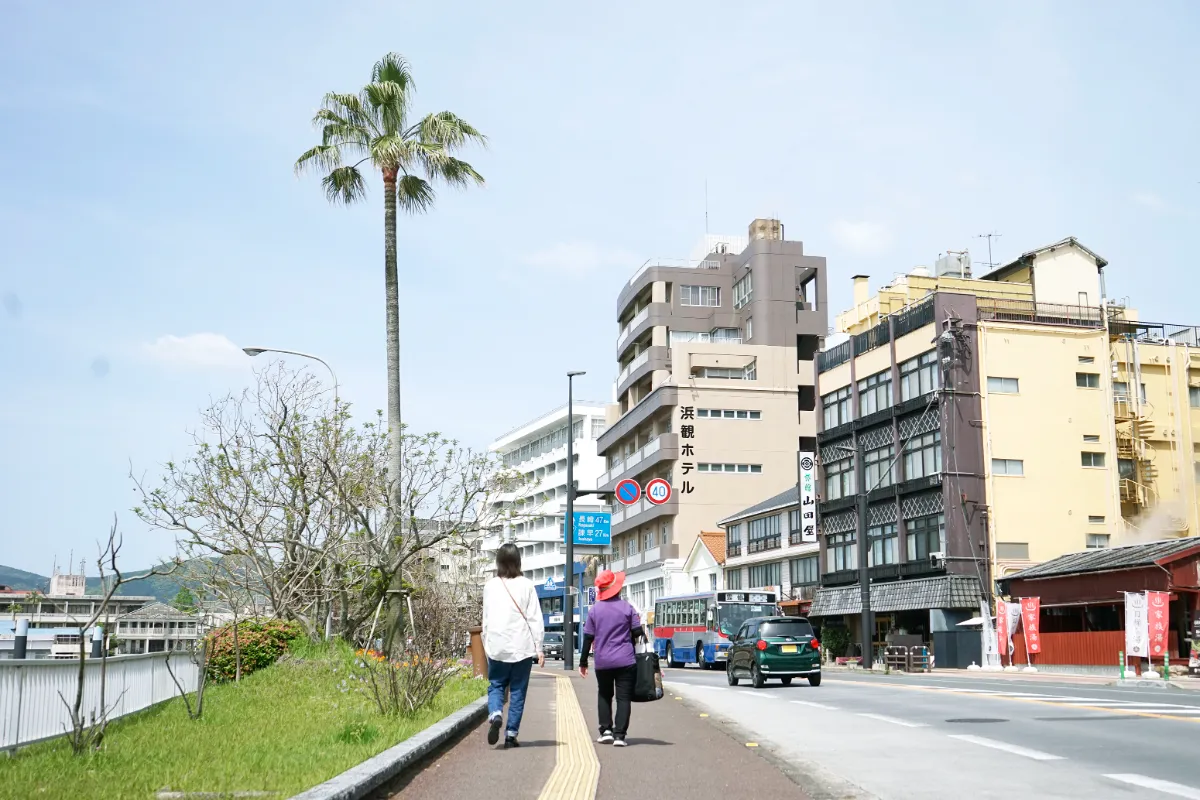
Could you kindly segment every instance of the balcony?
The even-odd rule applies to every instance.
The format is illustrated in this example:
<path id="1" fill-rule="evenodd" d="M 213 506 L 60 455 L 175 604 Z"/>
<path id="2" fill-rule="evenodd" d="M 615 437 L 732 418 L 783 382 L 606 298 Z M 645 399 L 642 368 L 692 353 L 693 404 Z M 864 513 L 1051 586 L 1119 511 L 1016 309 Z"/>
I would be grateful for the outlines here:
<path id="1" fill-rule="evenodd" d="M 617 384 L 618 396 L 624 394 L 631 386 L 656 370 L 670 370 L 670 348 L 663 346 L 652 346 L 631 361 L 622 371 L 618 377 Z"/>
<path id="2" fill-rule="evenodd" d="M 726 545 L 726 557 L 729 558 L 739 557 L 744 553 L 741 542 L 734 544 L 727 542 Z"/>
<path id="3" fill-rule="evenodd" d="M 678 454 L 678 435 L 673 433 L 662 433 L 626 458 L 614 463 L 610 469 L 598 478 L 597 487 L 602 489 L 609 488 L 619 480 L 650 468 L 664 460 L 675 460 Z"/>
<path id="4" fill-rule="evenodd" d="M 663 385 L 655 389 L 643 400 L 631 409 L 620 419 L 601 434 L 597 441 L 597 452 L 603 454 L 619 442 L 633 433 L 661 409 L 678 405 L 678 386 Z"/>
<path id="5" fill-rule="evenodd" d="M 640 525 L 663 516 L 672 516 L 678 513 L 678 501 L 674 497 L 666 503 L 658 505 L 648 502 L 644 497 L 632 505 L 615 509 L 612 513 L 612 533 L 615 535 L 626 532 Z"/>
<path id="6" fill-rule="evenodd" d="M 626 365 L 619 375 L 617 381 L 619 387 L 626 382 L 630 375 L 641 366 L 647 363 L 651 354 L 648 348 Z"/>
<path id="7" fill-rule="evenodd" d="M 647 306 L 640 311 L 629 321 L 621 331 L 618 337 L 617 344 L 618 354 L 631 337 L 632 332 L 642 323 L 648 320 L 650 308 Z"/>

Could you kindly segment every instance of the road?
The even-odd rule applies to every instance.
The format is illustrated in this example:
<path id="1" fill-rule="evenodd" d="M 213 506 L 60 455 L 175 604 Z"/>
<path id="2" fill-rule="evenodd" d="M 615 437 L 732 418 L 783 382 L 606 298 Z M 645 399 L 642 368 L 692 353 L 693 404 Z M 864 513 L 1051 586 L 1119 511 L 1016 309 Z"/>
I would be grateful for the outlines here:
<path id="1" fill-rule="evenodd" d="M 927 675 L 889 676 L 830 672 L 815 689 L 799 679 L 791 688 L 772 683 L 760 691 L 746 685 L 728 687 L 724 673 L 672 668 L 666 674 L 668 688 L 722 721 L 730 734 L 745 739 L 801 783 L 813 798 L 862 798 L 934 800 L 1038 798 L 1140 800 L 1200 799 L 1200 692 L 1165 690 Z"/>

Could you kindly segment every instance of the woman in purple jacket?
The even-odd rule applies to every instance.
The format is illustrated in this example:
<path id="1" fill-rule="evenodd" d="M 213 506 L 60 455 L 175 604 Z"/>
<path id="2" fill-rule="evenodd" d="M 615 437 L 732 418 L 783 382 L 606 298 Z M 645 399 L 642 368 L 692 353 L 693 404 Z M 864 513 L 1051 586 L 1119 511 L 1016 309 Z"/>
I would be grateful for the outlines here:
<path id="1" fill-rule="evenodd" d="M 598 743 L 625 747 L 636 675 L 635 645 L 644 635 L 639 614 L 633 606 L 619 596 L 626 573 L 601 570 L 594 582 L 598 592 L 598 600 L 590 609 L 584 628 L 579 670 L 583 677 L 587 677 L 589 654 L 595 645 L 595 669 L 598 686 L 598 713 L 600 732 Z M 615 693 L 616 701 L 616 719 L 614 724 L 612 706 Z"/>

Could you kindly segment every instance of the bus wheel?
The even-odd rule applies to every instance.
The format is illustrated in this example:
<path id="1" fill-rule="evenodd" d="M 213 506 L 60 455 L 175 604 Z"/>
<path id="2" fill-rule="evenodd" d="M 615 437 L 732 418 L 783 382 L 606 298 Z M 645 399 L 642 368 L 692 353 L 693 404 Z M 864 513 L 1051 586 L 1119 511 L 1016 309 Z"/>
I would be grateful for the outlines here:
<path id="1" fill-rule="evenodd" d="M 666 647 L 665 656 L 665 660 L 668 667 L 676 668 L 680 665 L 674 660 L 673 653 L 673 646 L 669 643 Z"/>
<path id="2" fill-rule="evenodd" d="M 696 650 L 696 660 L 701 669 L 708 670 L 712 668 L 712 664 L 708 663 L 705 658 L 702 645 L 698 644 Z"/>

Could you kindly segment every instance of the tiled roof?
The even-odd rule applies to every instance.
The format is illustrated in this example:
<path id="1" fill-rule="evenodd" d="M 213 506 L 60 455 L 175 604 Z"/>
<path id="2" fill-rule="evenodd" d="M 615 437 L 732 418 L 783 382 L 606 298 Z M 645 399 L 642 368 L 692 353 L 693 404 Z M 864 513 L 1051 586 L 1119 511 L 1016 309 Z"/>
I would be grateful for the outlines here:
<path id="1" fill-rule="evenodd" d="M 723 520 L 717 524 L 724 525 L 777 509 L 781 509 L 799 503 L 798 487 L 793 485 L 783 492 L 754 505 Z"/>
<path id="2" fill-rule="evenodd" d="M 1068 554 L 1003 577 L 999 581 L 1006 582 L 1018 579 L 1040 578 L 1063 575 L 1137 568 L 1173 561 L 1192 550 L 1200 551 L 1200 538 L 1190 537 L 1101 549 L 1089 550 Z"/>
<path id="3" fill-rule="evenodd" d="M 958 575 L 947 575 L 937 577 L 873 584 L 871 588 L 871 608 L 877 612 L 950 608 L 961 609 L 978 608 L 981 597 L 979 581 L 974 576 Z M 861 598 L 858 584 L 852 586 L 820 589 L 816 592 L 809 616 L 832 616 L 861 613 Z"/>
<path id="4" fill-rule="evenodd" d="M 726 535 L 722 532 L 715 532 L 701 531 L 700 536 L 703 543 L 710 552 L 718 565 L 724 565 L 726 558 Z"/>
<path id="5" fill-rule="evenodd" d="M 153 602 L 134 611 L 121 615 L 118 619 L 122 620 L 137 619 L 193 619 L 195 615 L 184 612 L 161 602 Z"/>

